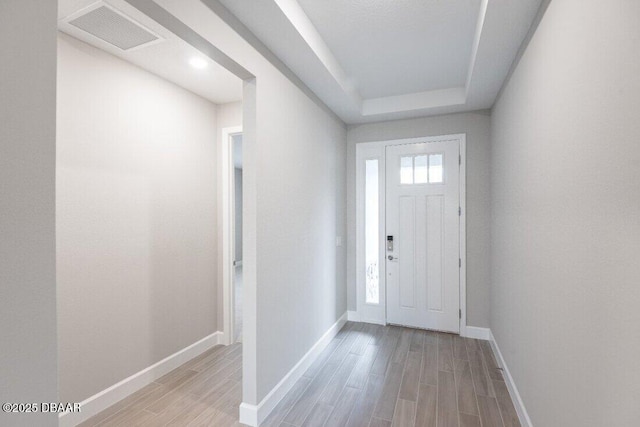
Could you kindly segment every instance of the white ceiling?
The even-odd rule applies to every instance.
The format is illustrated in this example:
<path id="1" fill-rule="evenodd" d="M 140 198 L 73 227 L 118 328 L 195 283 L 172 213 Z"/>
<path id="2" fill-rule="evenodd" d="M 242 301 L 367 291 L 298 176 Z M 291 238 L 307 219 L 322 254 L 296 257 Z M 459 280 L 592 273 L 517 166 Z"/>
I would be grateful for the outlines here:
<path id="1" fill-rule="evenodd" d="M 227 8 L 335 112 L 348 124 L 484 109 L 492 106 L 540 6 L 541 0 L 244 0 L 201 0 L 206 4 L 221 3 Z"/>
<path id="2" fill-rule="evenodd" d="M 347 123 L 358 123 L 477 110 L 491 107 L 533 22 L 542 0 L 223 0 L 199 0 L 216 11 L 222 4 L 245 25 L 239 32 L 261 52 L 264 47 L 256 45 L 261 42 L 310 88 L 323 102 Z M 71 35 L 131 62 L 214 102 L 221 103 L 242 100 L 242 85 L 239 79 L 123 0 L 108 0 L 109 4 L 163 37 L 163 42 L 124 52 L 60 21 L 60 28 Z M 60 20 L 91 4 L 96 0 L 59 0 L 59 16 Z M 206 70 L 195 70 L 188 65 L 188 58 L 201 55 L 210 64 Z M 233 18 L 223 13 L 219 16 L 233 27 Z M 194 3 L 186 0 L 181 7 L 194 8 Z M 259 43 L 246 35 L 247 30 L 257 36 Z"/>
<path id="3" fill-rule="evenodd" d="M 65 18 L 97 2 L 94 0 L 59 0 L 58 12 L 59 26 L 60 30 L 72 36 L 121 58 L 182 87 L 215 103 L 219 104 L 238 101 L 242 100 L 242 81 L 229 71 L 203 55 L 194 48 L 122 0 L 108 0 L 108 4 L 162 37 L 163 41 L 133 50 L 123 51 L 83 31 L 63 22 Z M 189 65 L 189 60 L 194 57 L 199 57 L 207 61 L 208 65 L 205 69 L 195 69 Z"/>
<path id="4" fill-rule="evenodd" d="M 383 1 L 359 0 L 350 1 L 338 0 L 297 0 L 348 76 L 354 80 L 354 85 L 363 98 L 375 98 L 410 93 L 464 86 L 466 79 L 480 4 L 480 0 L 458 0 L 436 1 L 415 0 Z"/>

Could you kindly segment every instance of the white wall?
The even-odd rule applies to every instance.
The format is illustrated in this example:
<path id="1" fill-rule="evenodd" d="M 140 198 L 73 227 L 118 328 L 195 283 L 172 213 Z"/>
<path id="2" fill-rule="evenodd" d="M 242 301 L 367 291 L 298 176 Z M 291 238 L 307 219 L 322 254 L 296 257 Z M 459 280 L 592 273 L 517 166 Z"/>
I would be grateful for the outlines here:
<path id="1" fill-rule="evenodd" d="M 258 349 L 258 396 L 265 396 L 299 360 L 322 335 L 347 309 L 343 297 L 344 280 L 337 267 L 336 235 L 342 235 L 343 226 L 337 220 L 342 210 L 339 188 L 345 184 L 340 180 L 342 159 L 346 151 L 346 130 L 342 123 L 327 115 L 282 76 L 275 74 L 258 85 L 258 109 L 257 176 L 258 285 L 257 289 L 258 313 L 257 329 Z M 272 103 L 277 103 L 278 109 L 270 109 Z"/>
<path id="2" fill-rule="evenodd" d="M 242 119 L 243 107 L 242 102 L 234 102 L 232 103 L 218 104 L 217 117 L 217 122 L 220 129 L 227 127 L 233 127 L 242 126 Z"/>
<path id="3" fill-rule="evenodd" d="M 243 401 L 252 405 L 258 404 L 328 329 L 346 310 L 344 268 L 338 260 L 344 257 L 344 247 L 336 248 L 336 236 L 345 233 L 344 160 L 346 149 L 346 127 L 337 117 L 303 91 L 200 1 L 188 0 L 189 7 L 185 7 L 185 1 L 163 0 L 160 4 L 256 76 L 253 80 L 245 82 L 243 106 L 243 156 L 244 212 L 243 299 L 244 303 L 243 338 Z"/>
<path id="4" fill-rule="evenodd" d="M 473 326 L 488 327 L 490 316 L 490 144 L 490 119 L 488 111 L 447 115 L 349 126 L 348 133 L 349 150 L 348 159 L 348 230 L 348 270 L 349 310 L 356 310 L 356 255 L 355 152 L 356 143 L 461 133 L 467 134 L 466 190 L 467 194 L 466 207 L 467 229 L 467 324 Z"/>
<path id="5" fill-rule="evenodd" d="M 217 324 L 216 137 L 216 106 L 194 94 L 93 47 L 61 34 L 58 43 L 58 83 L 57 220 L 60 380 L 60 398 L 64 401 L 80 401 L 153 364 L 219 329 Z"/>
<path id="6" fill-rule="evenodd" d="M 535 426 L 628 427 L 640 425 L 640 261 L 640 54 L 640 2 L 633 0 L 553 0 L 512 78 L 493 111 L 492 183 L 493 195 L 493 275 L 491 327 Z"/>
<path id="7" fill-rule="evenodd" d="M 55 259 L 55 181 L 56 23 L 57 1 L 9 0 L 0 2 L 0 362 L 0 402 L 57 402 L 57 348 L 56 325 Z M 0 413 L 0 425 L 23 426 L 57 426 L 57 415 Z"/>

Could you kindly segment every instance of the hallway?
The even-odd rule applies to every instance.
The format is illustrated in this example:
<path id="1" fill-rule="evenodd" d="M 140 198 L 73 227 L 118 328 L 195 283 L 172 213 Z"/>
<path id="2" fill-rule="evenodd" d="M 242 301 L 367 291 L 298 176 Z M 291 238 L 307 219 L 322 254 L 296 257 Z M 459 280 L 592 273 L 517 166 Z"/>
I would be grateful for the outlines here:
<path id="1" fill-rule="evenodd" d="M 397 327 L 348 322 L 262 425 L 270 427 L 335 426 L 454 426 L 511 427 L 520 425 L 505 385 L 487 342 L 447 334 Z M 117 426 L 121 425 L 168 426 L 239 426 L 237 408 L 241 400 L 241 343 L 226 347 L 217 346 L 166 375 L 150 385 L 85 422 L 81 426 Z"/>

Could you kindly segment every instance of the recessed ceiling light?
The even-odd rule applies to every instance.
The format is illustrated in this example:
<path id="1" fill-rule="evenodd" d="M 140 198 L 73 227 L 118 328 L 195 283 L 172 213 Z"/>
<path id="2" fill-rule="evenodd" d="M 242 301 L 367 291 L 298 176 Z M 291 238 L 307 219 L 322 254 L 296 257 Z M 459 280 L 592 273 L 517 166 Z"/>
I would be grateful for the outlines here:
<path id="1" fill-rule="evenodd" d="M 202 58 L 198 57 L 194 57 L 189 60 L 189 64 L 194 68 L 198 69 L 202 69 L 206 68 L 208 64 L 207 61 Z"/>

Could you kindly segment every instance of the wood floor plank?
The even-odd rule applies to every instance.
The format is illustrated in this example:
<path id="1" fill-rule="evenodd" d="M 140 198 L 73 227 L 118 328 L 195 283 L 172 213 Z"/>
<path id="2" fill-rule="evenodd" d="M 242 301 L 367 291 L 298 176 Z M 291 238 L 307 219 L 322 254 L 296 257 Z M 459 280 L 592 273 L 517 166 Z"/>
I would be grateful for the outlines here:
<path id="1" fill-rule="evenodd" d="M 471 415 L 463 413 L 459 413 L 459 415 L 460 427 L 481 427 L 481 422 L 479 416 L 475 415 Z"/>
<path id="2" fill-rule="evenodd" d="M 332 363 L 341 364 L 350 352 L 353 345 L 357 340 L 359 331 L 362 326 L 353 326 L 348 335 L 347 334 L 337 347 L 335 351 L 331 354 L 327 360 L 327 363 Z"/>
<path id="3" fill-rule="evenodd" d="M 201 362 L 202 360 L 216 357 L 216 354 L 220 352 L 226 346 L 220 345 L 215 346 L 192 359 L 182 365 L 182 368 L 187 369 L 193 369 L 193 367 Z"/>
<path id="4" fill-rule="evenodd" d="M 179 395 L 173 401 L 156 412 L 157 415 L 153 422 L 163 426 L 186 411 L 190 411 L 201 398 L 190 394 L 184 393 Z M 152 412 L 148 408 L 147 411 Z"/>
<path id="5" fill-rule="evenodd" d="M 493 380 L 493 384 L 498 405 L 505 427 L 520 427 L 520 422 L 512 400 L 510 396 L 506 385 L 503 381 Z"/>
<path id="6" fill-rule="evenodd" d="M 219 386 L 212 390 L 204 396 L 198 398 L 198 400 L 189 407 L 185 409 L 166 424 L 168 426 L 174 427 L 185 426 L 194 420 L 209 408 L 214 407 L 218 401 L 231 391 L 236 384 L 234 381 L 228 380 L 224 380 Z"/>
<path id="7" fill-rule="evenodd" d="M 373 417 L 375 418 L 372 418 L 369 427 L 391 427 L 391 423 L 390 421 L 377 418 Z"/>
<path id="8" fill-rule="evenodd" d="M 347 382 L 346 386 L 358 389 L 363 389 L 366 385 L 372 366 L 378 351 L 379 347 L 374 345 L 369 344 L 365 350 L 364 354 L 360 357 Z"/>
<path id="9" fill-rule="evenodd" d="M 397 363 L 391 363 L 389 369 L 381 395 L 378 400 L 374 413 L 374 417 L 385 419 L 391 421 L 393 416 L 398 395 L 401 383 L 404 365 Z"/>
<path id="10" fill-rule="evenodd" d="M 222 412 L 216 409 L 212 409 L 203 413 L 197 418 L 188 425 L 188 427 L 200 427 L 223 426 L 230 426 L 235 422 L 229 415 Z"/>
<path id="11" fill-rule="evenodd" d="M 345 426 L 350 416 L 356 402 L 362 390 L 360 390 L 349 387 L 345 387 L 333 411 L 327 421 L 325 426 L 333 426 L 338 427 Z"/>
<path id="12" fill-rule="evenodd" d="M 317 402 L 329 382 L 335 373 L 338 367 L 335 363 L 328 362 L 314 378 L 299 398 L 294 404 L 283 420 L 285 422 L 299 426 L 303 423 Z"/>
<path id="13" fill-rule="evenodd" d="M 198 378 L 192 377 L 187 381 L 182 383 L 178 386 L 175 386 L 171 388 L 168 388 L 169 391 L 159 398 L 152 402 L 144 408 L 151 412 L 158 414 L 179 400 L 185 395 L 189 394 L 188 387 Z"/>
<path id="14" fill-rule="evenodd" d="M 487 341 L 482 341 L 480 344 L 485 361 L 485 364 L 487 368 L 489 377 L 493 380 L 499 380 L 504 381 L 503 377 L 493 353 L 490 343 Z"/>
<path id="15" fill-rule="evenodd" d="M 478 339 L 465 337 L 465 342 L 467 346 L 468 350 L 476 349 L 480 349 L 479 342 L 480 344 L 480 340 Z"/>
<path id="16" fill-rule="evenodd" d="M 158 413 L 158 420 L 164 420 L 166 424 L 175 419 L 181 417 L 183 413 L 195 411 L 199 403 L 204 401 L 205 396 L 199 396 L 189 393 L 184 389 L 177 389 L 157 400 L 151 405 L 147 407 L 147 411 Z M 208 398 L 207 402 L 213 403 L 226 394 L 237 382 L 228 380 L 226 381 L 221 381 L 213 386 L 206 396 Z M 171 400 L 166 399 L 167 396 L 173 396 Z M 203 407 L 197 411 L 202 411 Z"/>
<path id="17" fill-rule="evenodd" d="M 453 351 L 454 359 L 468 360 L 468 356 L 467 352 L 466 345 L 464 338 L 454 334 L 453 339 Z"/>
<path id="18" fill-rule="evenodd" d="M 338 399 L 342 393 L 345 386 L 352 372 L 360 358 L 357 354 L 349 354 L 327 384 L 324 391 L 320 397 L 319 401 L 327 404 L 333 406 L 337 404 Z"/>
<path id="19" fill-rule="evenodd" d="M 438 343 L 438 333 L 433 331 L 425 331 L 424 343 L 426 344 L 430 344 L 437 345 Z"/>
<path id="20" fill-rule="evenodd" d="M 387 333 L 383 339 L 371 369 L 371 373 L 377 375 L 385 375 L 392 356 L 396 346 L 399 337 L 392 333 L 393 329 L 389 329 Z"/>
<path id="21" fill-rule="evenodd" d="M 134 402 L 127 406 L 126 410 L 121 411 L 104 420 L 105 421 L 97 425 L 102 426 L 117 425 L 123 423 L 135 413 L 142 410 L 170 391 L 166 386 L 160 384 L 160 387 L 154 388 L 147 392 Z"/>
<path id="22" fill-rule="evenodd" d="M 242 391 L 241 384 L 237 383 L 230 390 L 219 399 L 205 409 L 201 414 L 188 424 L 189 427 L 205 427 L 220 425 L 229 425 L 238 418 L 237 411 L 242 398 Z"/>
<path id="23" fill-rule="evenodd" d="M 322 368 L 332 354 L 342 342 L 342 339 L 335 338 L 329 342 L 329 343 L 312 364 L 305 372 L 303 376 L 310 378 L 314 378 L 317 374 Z"/>
<path id="24" fill-rule="evenodd" d="M 474 359 L 470 361 L 470 365 L 475 391 L 477 396 L 481 395 L 491 397 L 495 397 L 495 394 L 492 383 L 491 383 L 486 370 L 483 359 L 479 361 Z"/>
<path id="25" fill-rule="evenodd" d="M 454 374 L 450 372 L 442 371 L 438 371 L 438 413 L 443 412 L 458 412 L 457 403 Z"/>
<path id="26" fill-rule="evenodd" d="M 376 346 L 380 344 L 386 332 L 385 327 L 381 325 L 373 325 L 372 323 L 371 328 L 372 334 L 371 338 L 369 342 L 370 345 L 374 345 Z"/>
<path id="27" fill-rule="evenodd" d="M 132 411 L 128 411 L 125 417 L 122 418 L 115 423 L 114 424 L 114 420 L 106 422 L 104 425 L 105 427 L 124 426 L 139 427 L 137 426 L 154 427 L 159 425 L 153 422 L 156 415 L 143 409 Z"/>
<path id="28" fill-rule="evenodd" d="M 262 427 L 275 427 L 280 425 L 285 416 L 291 407 L 308 386 L 312 379 L 303 376 L 298 380 L 287 394 L 283 398 L 274 409 L 262 425 Z"/>
<path id="29" fill-rule="evenodd" d="M 163 387 L 161 384 L 154 382 L 135 392 L 126 398 L 109 407 L 103 411 L 99 413 L 82 423 L 77 426 L 79 427 L 99 426 L 101 422 L 123 410 L 125 410 L 131 405 L 155 389 Z"/>
<path id="30" fill-rule="evenodd" d="M 419 387 L 418 401 L 415 424 L 415 427 L 435 427 L 437 424 L 437 403 L 438 391 L 437 386 L 429 385 L 422 382 Z"/>
<path id="31" fill-rule="evenodd" d="M 362 328 L 356 333 L 357 337 L 353 345 L 351 346 L 350 353 L 360 355 L 364 353 L 371 339 L 372 334 L 370 332 L 370 325 L 366 324 L 363 324 Z"/>
<path id="32" fill-rule="evenodd" d="M 409 351 L 404 370 L 399 396 L 400 399 L 416 402 L 418 397 L 418 390 L 421 370 L 422 358 L 422 351 Z"/>
<path id="33" fill-rule="evenodd" d="M 369 375 L 366 387 L 359 397 L 355 404 L 350 417 L 347 423 L 347 427 L 365 427 L 369 426 L 377 402 L 382 392 L 384 385 L 385 376 L 377 375 Z"/>
<path id="34" fill-rule="evenodd" d="M 321 427 L 325 425 L 326 421 L 335 407 L 322 402 L 317 402 L 314 406 L 309 414 L 306 418 L 301 425 L 301 427 Z"/>
<path id="35" fill-rule="evenodd" d="M 464 338 L 464 340 L 469 358 L 469 360 L 474 360 L 478 361 L 482 359 L 482 351 L 478 340 L 470 338 Z"/>
<path id="36" fill-rule="evenodd" d="M 339 339 L 343 339 L 344 338 L 348 335 L 355 324 L 355 322 L 353 322 L 347 321 L 345 324 L 338 333 L 335 338 Z"/>
<path id="37" fill-rule="evenodd" d="M 453 372 L 439 371 L 438 374 L 438 382 L 437 425 L 440 427 L 449 427 L 458 426 L 458 417 L 457 402 L 455 388 L 455 380 Z"/>
<path id="38" fill-rule="evenodd" d="M 454 373 L 456 385 L 456 391 L 458 403 L 458 411 L 473 415 L 479 415 L 477 402 L 470 365 L 467 360 L 455 359 L 455 371 Z"/>
<path id="39" fill-rule="evenodd" d="M 182 378 L 190 373 L 196 374 L 196 371 L 188 369 L 184 369 L 182 366 L 175 369 L 156 380 L 155 382 L 166 385 L 171 383 Z"/>
<path id="40" fill-rule="evenodd" d="M 393 416 L 392 427 L 413 427 L 414 425 L 416 413 L 416 402 L 402 399 L 398 399 L 396 406 L 395 412 Z"/>
<path id="41" fill-rule="evenodd" d="M 440 371 L 453 372 L 454 368 L 453 361 L 453 343 L 451 335 L 442 333 L 438 337 L 438 370 Z"/>
<path id="42" fill-rule="evenodd" d="M 198 367 L 197 371 L 201 373 L 200 378 L 205 378 L 210 376 L 226 368 L 231 365 L 238 366 L 240 360 L 234 360 L 228 359 L 224 357 L 221 357 L 215 360 L 212 360 L 205 364 Z"/>
<path id="43" fill-rule="evenodd" d="M 495 398 L 491 397 L 484 396 L 478 395 L 478 400 L 480 416 L 481 421 L 483 426 L 499 427 L 503 427 L 503 423 L 502 420 L 497 403 Z"/>
<path id="44" fill-rule="evenodd" d="M 175 374 L 168 378 L 163 377 L 164 383 L 158 381 L 166 387 L 170 389 L 180 388 L 183 384 L 187 383 L 199 373 L 193 370 L 181 370 L 179 373 Z"/>
<path id="45" fill-rule="evenodd" d="M 394 338 L 399 339 L 404 329 L 407 329 L 400 326 L 394 325 L 388 325 L 386 335 Z"/>
<path id="46" fill-rule="evenodd" d="M 185 390 L 198 396 L 203 396 L 206 394 L 218 384 L 231 376 L 235 371 L 241 367 L 241 361 L 235 361 L 221 369 L 208 377 L 200 378 L 192 382 L 185 386 Z"/>
<path id="47" fill-rule="evenodd" d="M 438 351 L 437 344 L 427 344 L 425 343 L 424 347 L 421 370 L 420 382 L 432 385 L 437 386 L 438 374 Z"/>
<path id="48" fill-rule="evenodd" d="M 238 347 L 234 349 L 227 354 L 225 356 L 226 359 L 234 360 L 242 355 L 242 347 L 238 346 Z"/>
<path id="49" fill-rule="evenodd" d="M 392 363 L 399 363 L 404 364 L 408 353 L 413 334 L 413 330 L 409 329 L 404 329 L 401 334 L 398 344 L 394 350 L 392 358 Z"/>
<path id="50" fill-rule="evenodd" d="M 422 352 L 423 350 L 425 334 L 425 331 L 419 330 L 417 330 L 413 333 L 409 349 L 409 351 L 418 352 Z"/>
<path id="51" fill-rule="evenodd" d="M 455 411 L 444 411 L 438 410 L 438 420 L 437 427 L 459 427 L 459 414 Z"/>
<path id="52" fill-rule="evenodd" d="M 240 367 L 234 371 L 228 378 L 234 380 L 238 382 L 242 382 L 242 367 Z"/>

